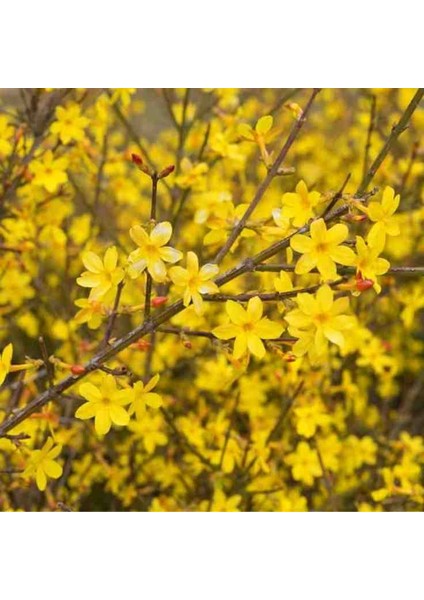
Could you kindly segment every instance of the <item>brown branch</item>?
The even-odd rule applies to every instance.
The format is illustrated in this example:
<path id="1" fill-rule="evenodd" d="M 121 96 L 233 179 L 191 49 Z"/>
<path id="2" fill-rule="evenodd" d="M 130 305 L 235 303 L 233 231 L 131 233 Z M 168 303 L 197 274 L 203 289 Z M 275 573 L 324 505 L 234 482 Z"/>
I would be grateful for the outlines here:
<path id="1" fill-rule="evenodd" d="M 213 262 L 218 263 L 222 261 L 233 245 L 244 228 L 249 218 L 256 208 L 270 184 L 276 175 L 281 165 L 303 126 L 313 102 L 320 89 L 314 89 L 310 98 L 301 116 L 294 125 L 287 139 L 280 152 L 266 176 L 258 188 L 255 195 L 247 209 L 232 231 L 229 237 L 221 249 L 216 256 Z"/>
<path id="2" fill-rule="evenodd" d="M 77 375 L 70 375 L 59 382 L 54 386 L 39 395 L 18 412 L 3 421 L 0 425 L 0 437 L 20 423 L 33 413 L 38 411 L 49 402 L 77 383 L 91 373 L 99 369 L 101 365 L 141 338 L 153 332 L 185 308 L 182 300 L 179 300 L 163 310 L 159 315 L 141 324 L 117 340 L 107 348 L 98 353 L 84 365 L 84 371 Z M 308 232 L 310 224 L 304 226 L 282 240 L 276 242 L 266 249 L 251 257 L 244 259 L 237 265 L 216 278 L 215 282 L 219 287 L 248 272 L 254 270 L 256 266 L 277 254 L 290 245 L 291 237 L 297 233 L 304 233 Z M 325 217 L 325 221 L 328 222 L 344 214 L 350 209 L 347 204 L 340 207 Z"/>
<path id="3" fill-rule="evenodd" d="M 424 88 L 419 88 L 401 117 L 398 123 L 394 125 L 388 138 L 363 179 L 362 180 L 357 191 L 357 195 L 362 195 L 366 190 L 386 157 L 392 148 L 395 142 L 401 134 L 405 131 L 414 112 L 418 106 L 424 94 Z"/>
<path id="4" fill-rule="evenodd" d="M 367 173 L 369 158 L 369 153 L 371 146 L 372 133 L 373 133 L 375 127 L 376 111 L 376 97 L 373 93 L 371 96 L 370 114 L 369 125 L 367 132 L 367 135 L 364 156 L 363 173 L 363 178 L 365 178 Z"/>

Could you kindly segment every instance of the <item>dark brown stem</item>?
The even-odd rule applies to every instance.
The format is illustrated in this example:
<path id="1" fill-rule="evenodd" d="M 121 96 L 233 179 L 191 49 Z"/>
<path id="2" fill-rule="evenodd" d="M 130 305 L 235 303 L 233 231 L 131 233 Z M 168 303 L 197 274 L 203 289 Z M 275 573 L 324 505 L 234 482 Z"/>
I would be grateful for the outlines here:
<path id="1" fill-rule="evenodd" d="M 357 191 L 357 195 L 362 195 L 367 189 L 384 160 L 392 148 L 395 142 L 401 134 L 405 131 L 414 112 L 418 106 L 424 94 L 424 88 L 419 88 L 401 117 L 399 121 L 392 129 L 390 134 L 385 143 L 366 174 L 362 180 Z"/>
<path id="2" fill-rule="evenodd" d="M 229 237 L 224 245 L 215 257 L 214 262 L 220 263 L 232 247 L 235 242 L 244 228 L 249 218 L 256 208 L 270 184 L 276 175 L 281 165 L 303 126 L 313 102 L 320 89 L 314 89 L 301 117 L 297 120 L 280 152 L 272 166 L 269 170 L 267 175 L 258 188 L 254 197 L 249 206 L 237 224 L 232 231 Z"/>

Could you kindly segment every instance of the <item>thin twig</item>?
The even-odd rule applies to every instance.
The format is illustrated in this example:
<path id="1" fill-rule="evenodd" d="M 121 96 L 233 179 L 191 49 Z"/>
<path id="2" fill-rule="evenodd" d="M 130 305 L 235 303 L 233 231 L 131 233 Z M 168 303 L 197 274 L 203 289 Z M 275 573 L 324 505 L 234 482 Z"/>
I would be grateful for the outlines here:
<path id="1" fill-rule="evenodd" d="M 363 179 L 360 184 L 357 191 L 357 195 L 362 195 L 367 189 L 384 160 L 392 148 L 395 142 L 401 134 L 405 131 L 414 112 L 418 106 L 424 94 L 424 88 L 419 88 L 401 117 L 398 123 L 394 125 L 388 138 Z"/>
<path id="2" fill-rule="evenodd" d="M 301 116 L 294 125 L 288 137 L 279 154 L 267 174 L 265 178 L 259 186 L 254 197 L 245 212 L 232 231 L 224 245 L 215 257 L 214 262 L 217 263 L 221 262 L 222 260 L 230 250 L 245 226 L 249 218 L 256 208 L 270 184 L 276 175 L 287 154 L 297 137 L 305 122 L 310 109 L 315 98 L 320 90 L 315 88 Z"/>

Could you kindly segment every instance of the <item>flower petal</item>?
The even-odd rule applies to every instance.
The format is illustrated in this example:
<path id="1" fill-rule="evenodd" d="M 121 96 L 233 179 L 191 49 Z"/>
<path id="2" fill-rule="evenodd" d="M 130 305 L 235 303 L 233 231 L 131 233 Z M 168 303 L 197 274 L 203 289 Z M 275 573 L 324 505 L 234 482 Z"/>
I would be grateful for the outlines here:
<path id="1" fill-rule="evenodd" d="M 226 305 L 226 311 L 230 318 L 233 323 L 237 325 L 242 325 L 247 323 L 249 319 L 247 314 L 245 310 L 236 302 L 232 300 L 227 300 Z"/>
<path id="2" fill-rule="evenodd" d="M 247 307 L 247 314 L 249 317 L 249 321 L 257 323 L 261 318 L 263 313 L 263 304 L 261 300 L 257 295 L 249 300 Z"/>
<path id="3" fill-rule="evenodd" d="M 170 239 L 172 235 L 172 226 L 170 222 L 165 221 L 157 224 L 152 231 L 150 235 L 150 239 L 153 244 L 157 246 L 164 246 Z"/>
<path id="4" fill-rule="evenodd" d="M 83 253 L 82 257 L 82 261 L 84 265 L 87 270 L 93 273 L 103 273 L 104 269 L 103 263 L 99 256 L 97 256 L 94 252 L 88 251 Z"/>

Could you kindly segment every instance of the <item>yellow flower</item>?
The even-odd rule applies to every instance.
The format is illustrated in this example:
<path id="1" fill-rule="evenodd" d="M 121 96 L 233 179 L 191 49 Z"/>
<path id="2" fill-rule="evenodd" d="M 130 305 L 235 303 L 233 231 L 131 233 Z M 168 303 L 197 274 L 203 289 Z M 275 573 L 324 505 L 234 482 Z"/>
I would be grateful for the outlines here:
<path id="1" fill-rule="evenodd" d="M 13 346 L 10 342 L 3 350 L 0 360 L 0 385 L 3 383 L 7 375 L 11 372 L 15 372 L 29 369 L 34 368 L 35 364 L 31 363 L 12 365 L 11 364 L 13 353 Z"/>
<path id="2" fill-rule="evenodd" d="M 13 352 L 13 346 L 10 342 L 4 349 L 1 356 L 0 363 L 0 386 L 3 382 L 10 371 L 11 363 Z"/>
<path id="3" fill-rule="evenodd" d="M 67 107 L 59 106 L 56 109 L 56 121 L 53 122 L 50 128 L 51 132 L 58 135 L 63 144 L 67 144 L 72 141 L 81 141 L 84 137 L 84 128 L 89 124 L 89 120 L 85 117 L 81 116 L 81 110 L 79 105 L 75 103 L 70 103 Z"/>
<path id="4" fill-rule="evenodd" d="M 314 484 L 314 479 L 322 476 L 322 471 L 317 453 L 315 450 L 311 449 L 309 445 L 305 442 L 301 442 L 297 444 L 296 451 L 290 454 L 286 457 L 286 463 L 291 466 L 293 479 L 294 479 L 310 486 Z"/>
<path id="5" fill-rule="evenodd" d="M 293 226 L 297 227 L 301 227 L 307 223 L 310 219 L 314 217 L 314 209 L 319 203 L 322 195 L 316 191 L 309 192 L 307 186 L 303 180 L 302 180 L 297 184 L 295 193 L 293 192 L 284 194 L 282 198 L 282 206 L 283 204 L 282 214 L 284 217 L 292 219 Z"/>
<path id="6" fill-rule="evenodd" d="M 369 235 L 367 239 L 368 245 L 361 236 L 356 236 L 356 249 L 357 255 L 354 262 L 358 273 L 365 279 L 369 279 L 375 282 L 373 286 L 377 293 L 380 293 L 381 287 L 377 282 L 377 276 L 381 275 L 387 272 L 390 266 L 390 262 L 379 256 L 384 246 L 384 240 L 382 240 L 381 236 L 376 236 L 371 240 Z"/>
<path id="7" fill-rule="evenodd" d="M 105 307 L 103 303 L 97 300 L 94 300 L 83 298 L 75 300 L 75 305 L 81 308 L 75 316 L 74 321 L 78 324 L 88 323 L 87 324 L 89 328 L 95 330 L 100 326 L 106 314 Z"/>
<path id="8" fill-rule="evenodd" d="M 311 438 L 315 434 L 317 427 L 329 424 L 329 416 L 324 411 L 324 407 L 317 401 L 311 404 L 295 407 L 293 411 L 296 418 L 296 430 L 298 434 L 307 438 Z"/>
<path id="9" fill-rule="evenodd" d="M 309 352 L 312 358 L 320 356 L 326 352 L 329 340 L 343 348 L 345 341 L 343 332 L 351 328 L 355 325 L 354 317 L 343 315 L 349 308 L 349 301 L 346 296 L 335 300 L 333 292 L 328 285 L 324 285 L 317 292 L 315 296 L 307 293 L 299 293 L 296 298 L 298 308 L 289 312 L 285 317 L 289 325 L 288 331 L 292 335 L 299 338 L 293 347 L 293 352 L 299 357 Z"/>
<path id="10" fill-rule="evenodd" d="M 196 314 L 201 315 L 203 311 L 203 301 L 201 295 L 207 293 L 213 294 L 219 291 L 218 286 L 210 280 L 218 274 L 219 269 L 217 265 L 209 263 L 199 268 L 198 256 L 192 251 L 187 253 L 187 268 L 185 269 L 179 266 L 173 267 L 169 270 L 169 275 L 173 283 L 184 290 L 184 296 L 183 301 L 186 308 L 192 301 Z"/>
<path id="11" fill-rule="evenodd" d="M 124 271 L 117 266 L 118 258 L 118 253 L 116 247 L 112 246 L 106 250 L 103 260 L 94 253 L 90 251 L 83 254 L 82 259 L 83 263 L 87 270 L 77 279 L 77 283 L 83 287 L 92 288 L 89 298 L 91 300 L 98 300 L 107 294 L 112 288 L 120 283 L 124 277 Z"/>
<path id="12" fill-rule="evenodd" d="M 0 157 L 4 157 L 9 155 L 12 151 L 12 138 L 14 133 L 14 129 L 9 123 L 8 119 L 6 115 L 0 115 Z"/>
<path id="13" fill-rule="evenodd" d="M 346 225 L 342 224 L 335 225 L 328 230 L 323 219 L 318 219 L 311 224 L 310 231 L 310 237 L 302 234 L 295 235 L 291 240 L 291 245 L 292 249 L 304 255 L 296 262 L 295 273 L 300 274 L 309 273 L 313 268 L 317 268 L 321 275 L 323 280 L 331 280 L 336 279 L 337 275 L 336 263 L 344 265 L 353 265 L 355 261 L 355 254 L 350 248 L 340 245 L 348 236 L 349 231 Z"/>
<path id="14" fill-rule="evenodd" d="M 57 479 L 62 475 L 63 469 L 55 460 L 60 454 L 62 449 L 61 445 L 54 446 L 53 438 L 49 437 L 41 449 L 32 451 L 28 464 L 23 474 L 23 477 L 31 477 L 35 474 L 37 487 L 42 491 L 46 490 L 47 481 L 47 477 Z"/>
<path id="15" fill-rule="evenodd" d="M 273 122 L 273 118 L 270 114 L 262 117 L 258 120 L 254 129 L 249 124 L 240 124 L 238 130 L 239 135 L 244 139 L 248 141 L 255 142 L 259 147 L 263 161 L 268 166 L 270 166 L 270 157 L 266 149 L 266 143 L 272 139 L 273 134 L 272 130 Z"/>
<path id="16" fill-rule="evenodd" d="M 227 497 L 223 491 L 217 488 L 214 492 L 212 503 L 210 509 L 211 512 L 237 512 L 239 511 L 238 507 L 241 501 L 242 497 L 238 494 L 231 496 Z M 200 505 L 200 510 L 208 511 L 209 501 L 203 501 Z"/>
<path id="17" fill-rule="evenodd" d="M 142 419 L 146 411 L 146 406 L 153 408 L 158 408 L 162 406 L 163 402 L 162 398 L 159 394 L 151 392 L 151 391 L 158 383 L 160 377 L 157 373 L 145 386 L 142 381 L 137 381 L 132 388 L 128 390 L 131 394 L 131 404 L 128 411 L 130 416 L 135 413 L 138 420 Z"/>
<path id="18" fill-rule="evenodd" d="M 175 183 L 182 189 L 187 189 L 192 188 L 196 189 L 203 187 L 205 182 L 205 175 L 208 171 L 209 167 L 204 161 L 194 165 L 188 158 L 184 157 L 181 162 L 180 168 L 181 174 L 176 178 Z"/>
<path id="19" fill-rule="evenodd" d="M 170 240 L 172 233 L 172 225 L 168 221 L 156 224 L 149 236 L 141 226 L 135 226 L 130 229 L 130 236 L 139 248 L 131 253 L 129 257 L 130 265 L 128 269 L 128 273 L 130 277 L 135 278 L 139 276 L 146 268 L 155 282 L 165 282 L 167 273 L 165 263 L 177 263 L 183 256 L 181 252 L 171 247 L 164 245 Z"/>
<path id="20" fill-rule="evenodd" d="M 284 329 L 283 325 L 272 321 L 267 318 L 262 318 L 263 308 L 263 304 L 260 298 L 256 296 L 250 299 L 246 310 L 235 301 L 229 300 L 226 303 L 226 311 L 232 323 L 216 327 L 212 333 L 220 339 L 226 340 L 235 338 L 233 355 L 235 359 L 241 358 L 248 350 L 259 359 L 265 357 L 265 349 L 262 339 L 269 339 L 278 338 Z"/>
<path id="21" fill-rule="evenodd" d="M 392 217 L 399 205 L 400 199 L 400 195 L 395 195 L 394 189 L 388 186 L 384 190 L 381 203 L 377 202 L 371 202 L 367 207 L 366 211 L 370 220 L 375 223 L 372 227 L 368 235 L 368 240 L 372 242 L 377 240 L 381 240 L 383 247 L 384 245 L 386 234 L 390 236 L 396 236 L 400 234 L 400 229 L 395 217 Z"/>
<path id="22" fill-rule="evenodd" d="M 52 151 L 48 149 L 42 157 L 42 158 L 32 161 L 29 168 L 32 174 L 34 175 L 33 184 L 44 187 L 48 192 L 53 193 L 57 191 L 58 187 L 68 181 L 66 170 L 68 163 L 67 159 L 63 158 L 54 158 Z"/>
<path id="23" fill-rule="evenodd" d="M 76 410 L 75 417 L 83 420 L 95 417 L 95 427 L 96 431 L 99 435 L 103 435 L 109 432 L 112 423 L 121 426 L 127 425 L 129 421 L 129 413 L 122 407 L 130 403 L 132 399 L 131 388 L 123 389 L 118 389 L 116 383 L 115 379 L 112 375 L 108 374 L 103 376 L 102 380 L 99 387 L 87 382 L 80 385 L 79 392 L 87 401 Z"/>

